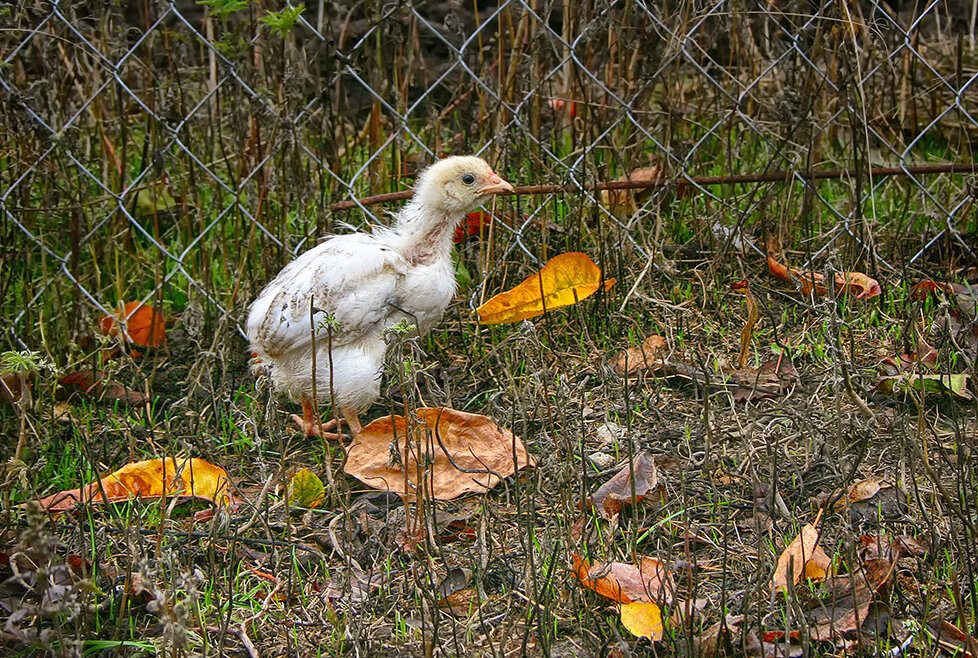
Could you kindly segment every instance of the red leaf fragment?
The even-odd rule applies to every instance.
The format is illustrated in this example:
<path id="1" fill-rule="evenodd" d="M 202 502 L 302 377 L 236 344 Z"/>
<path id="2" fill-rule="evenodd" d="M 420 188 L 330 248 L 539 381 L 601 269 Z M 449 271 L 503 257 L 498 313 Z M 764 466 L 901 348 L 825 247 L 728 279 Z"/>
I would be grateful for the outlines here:
<path id="1" fill-rule="evenodd" d="M 118 402 L 131 405 L 139 405 L 147 402 L 147 396 L 118 382 L 108 380 L 102 371 L 87 368 L 67 374 L 58 381 L 59 387 L 55 397 L 59 400 L 87 399 L 99 402 Z"/>

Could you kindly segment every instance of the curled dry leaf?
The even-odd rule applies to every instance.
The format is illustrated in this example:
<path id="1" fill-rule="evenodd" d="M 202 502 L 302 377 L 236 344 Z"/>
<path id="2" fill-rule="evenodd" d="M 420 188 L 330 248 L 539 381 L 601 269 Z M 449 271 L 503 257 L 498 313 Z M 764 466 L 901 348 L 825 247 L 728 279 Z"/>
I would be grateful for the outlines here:
<path id="1" fill-rule="evenodd" d="M 667 340 L 661 335 L 654 334 L 645 338 L 638 347 L 630 347 L 614 356 L 610 362 L 612 369 L 619 375 L 629 375 L 645 369 L 652 369 L 662 364 L 661 355 L 667 350 Z"/>
<path id="2" fill-rule="evenodd" d="M 30 380 L 23 377 L 15 373 L 5 372 L 0 375 L 0 401 L 9 404 L 13 404 L 20 401 L 25 390 L 30 393 Z"/>
<path id="3" fill-rule="evenodd" d="M 767 260 L 770 273 L 778 278 L 798 285 L 803 294 L 812 294 L 823 295 L 827 294 L 827 288 L 824 282 L 824 275 L 812 272 L 805 272 L 794 268 L 790 268 L 778 262 L 773 255 L 768 255 Z M 836 295 L 854 295 L 856 299 L 868 299 L 881 294 L 881 287 L 877 281 L 860 272 L 849 272 L 841 273 L 837 272 L 833 275 Z"/>
<path id="4" fill-rule="evenodd" d="M 781 354 L 766 361 L 757 369 L 745 368 L 724 373 L 739 384 L 733 391 L 734 402 L 745 402 L 772 397 L 791 387 L 799 378 L 798 373 L 790 359 L 787 355 Z"/>
<path id="5" fill-rule="evenodd" d="M 119 311 L 112 315 L 103 316 L 98 323 L 99 330 L 103 333 L 110 336 L 118 336 L 120 332 L 120 326 L 124 328 L 124 334 L 127 342 L 139 347 L 154 347 L 165 343 L 165 318 L 162 312 L 158 311 L 151 306 L 140 302 L 129 302 Z M 140 356 L 140 351 L 134 350 L 130 354 L 135 357 Z"/>
<path id="6" fill-rule="evenodd" d="M 943 648 L 955 656 L 962 658 L 978 658 L 978 640 L 969 634 L 964 632 L 949 622 L 942 620 L 928 621 L 926 628 L 929 635 Z"/>
<path id="7" fill-rule="evenodd" d="M 544 312 L 575 304 L 601 289 L 608 290 L 614 285 L 615 279 L 602 279 L 601 269 L 585 254 L 578 252 L 568 252 L 550 259 L 539 272 L 529 277 L 512 289 L 494 296 L 477 309 L 482 324 L 510 323 L 541 316 Z"/>
<path id="8" fill-rule="evenodd" d="M 498 427 L 492 420 L 485 416 L 439 407 L 417 409 L 415 421 L 409 424 L 403 416 L 385 416 L 375 420 L 363 428 L 349 447 L 344 471 L 370 487 L 394 492 L 406 497 L 414 497 L 418 492 L 421 479 L 425 496 L 447 501 L 471 493 L 484 493 L 515 472 L 535 463 L 522 442 L 509 431 Z M 390 456 L 396 439 L 397 457 L 394 464 Z"/>
<path id="9" fill-rule="evenodd" d="M 576 576 L 582 585 L 605 597 L 620 603 L 645 602 L 653 602 L 663 605 L 670 605 L 674 599 L 675 587 L 672 578 L 665 566 L 659 561 L 649 557 L 642 556 L 639 566 L 619 562 L 607 563 L 596 562 L 592 564 L 572 552 L 573 569 Z"/>
<path id="10" fill-rule="evenodd" d="M 144 404 L 148 400 L 145 395 L 118 382 L 108 380 L 102 371 L 87 368 L 64 375 L 58 382 L 59 388 L 56 394 L 56 399 L 61 400 L 85 399 L 100 402 L 120 402 L 126 404 L 135 405 Z"/>
<path id="11" fill-rule="evenodd" d="M 601 190 L 599 197 L 600 203 L 613 214 L 617 216 L 622 216 L 631 214 L 650 197 L 655 188 L 651 187 L 643 188 Z M 635 169 L 626 176 L 614 180 L 613 183 L 630 182 L 647 182 L 664 181 L 665 175 L 661 169 L 654 167 Z"/>
<path id="12" fill-rule="evenodd" d="M 238 502 L 231 492 L 230 479 L 224 469 L 199 458 L 190 459 L 167 457 L 130 463 L 109 475 L 78 489 L 67 490 L 43 498 L 37 501 L 44 509 L 54 512 L 68 511 L 79 504 L 100 504 L 121 502 L 137 498 L 145 500 L 164 497 L 200 498 L 213 502 L 219 506 L 236 506 Z"/>
<path id="13" fill-rule="evenodd" d="M 759 320 L 759 306 L 756 298 L 750 290 L 749 281 L 746 279 L 731 284 L 731 290 L 745 295 L 748 314 L 745 324 L 741 331 L 741 345 L 738 363 L 738 367 L 742 369 L 745 368 L 749 358 L 750 346 L 753 339 L 754 328 Z"/>
<path id="14" fill-rule="evenodd" d="M 657 471 L 653 457 L 650 453 L 642 451 L 636 457 L 632 465 L 625 464 L 620 471 L 601 486 L 592 497 L 592 503 L 599 512 L 606 516 L 617 514 L 625 507 L 643 500 L 648 493 L 656 488 L 658 482 Z M 634 501 L 632 496 L 633 486 L 632 485 L 634 474 Z"/>
<path id="15" fill-rule="evenodd" d="M 854 502 L 868 500 L 874 497 L 881 489 L 884 485 L 879 480 L 871 479 L 866 479 L 857 482 L 850 486 L 848 494 L 849 500 Z"/>
<path id="16" fill-rule="evenodd" d="M 798 583 L 803 575 L 809 579 L 818 580 L 825 577 L 831 564 L 831 560 L 818 544 L 819 532 L 816 526 L 816 524 L 806 524 L 801 531 L 785 549 L 779 558 L 772 582 L 772 586 L 776 592 L 786 589 L 790 571 L 793 583 Z"/>

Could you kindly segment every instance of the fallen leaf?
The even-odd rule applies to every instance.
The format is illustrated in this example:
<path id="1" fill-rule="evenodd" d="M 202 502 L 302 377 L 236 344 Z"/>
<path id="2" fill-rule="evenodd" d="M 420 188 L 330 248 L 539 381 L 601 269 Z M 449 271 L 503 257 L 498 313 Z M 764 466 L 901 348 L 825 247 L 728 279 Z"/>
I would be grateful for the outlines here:
<path id="1" fill-rule="evenodd" d="M 806 524 L 801 531 L 785 549 L 779 558 L 772 582 L 775 593 L 787 588 L 789 570 L 792 574 L 792 580 L 796 585 L 804 574 L 808 578 L 817 579 L 824 578 L 832 561 L 818 545 L 819 532 L 815 524 Z"/>
<path id="2" fill-rule="evenodd" d="M 918 370 L 922 367 L 931 370 L 935 369 L 937 365 L 938 352 L 924 341 L 920 340 L 914 353 L 895 354 L 882 360 L 880 366 L 884 375 L 894 376 L 911 369 Z"/>
<path id="3" fill-rule="evenodd" d="M 978 286 L 973 286 L 947 282 L 929 281 L 923 281 L 911 288 L 909 295 L 912 299 L 919 300 L 923 299 L 930 294 L 936 294 L 939 290 L 951 296 L 957 311 L 972 319 L 976 317 L 976 307 L 978 307 Z"/>
<path id="4" fill-rule="evenodd" d="M 866 479 L 854 483 L 849 489 L 849 500 L 854 502 L 867 500 L 872 498 L 879 492 L 883 485 L 880 481 L 873 479 Z"/>
<path id="5" fill-rule="evenodd" d="M 548 311 L 575 304 L 602 288 L 607 291 L 614 283 L 614 279 L 602 279 L 601 269 L 585 254 L 580 252 L 568 252 L 550 259 L 540 272 L 530 276 L 514 288 L 494 296 L 476 310 L 482 324 L 510 323 L 539 316 Z"/>
<path id="6" fill-rule="evenodd" d="M 765 361 L 758 369 L 746 368 L 724 372 L 729 378 L 739 383 L 732 393 L 735 402 L 745 402 L 772 397 L 779 394 L 799 380 L 797 371 L 787 355 L 781 354 Z"/>
<path id="7" fill-rule="evenodd" d="M 617 216 L 630 215 L 651 196 L 655 188 L 651 186 L 644 188 L 601 190 L 599 196 L 600 203 L 612 213 Z M 623 177 L 615 179 L 613 183 L 626 182 L 652 182 L 665 179 L 665 174 L 661 169 L 653 167 L 636 169 Z"/>
<path id="8" fill-rule="evenodd" d="M 768 255 L 767 260 L 770 273 L 778 278 L 798 285 L 802 294 L 811 294 L 824 295 L 828 292 L 824 280 L 824 275 L 812 272 L 806 272 L 793 268 L 789 268 L 777 261 L 773 255 Z M 834 277 L 835 291 L 837 295 L 853 294 L 856 299 L 868 299 L 881 294 L 881 287 L 877 281 L 860 272 L 835 272 Z"/>
<path id="9" fill-rule="evenodd" d="M 58 380 L 59 387 L 55 398 L 61 401 L 71 400 L 77 398 L 92 400 L 98 402 L 121 402 L 125 404 L 135 405 L 144 404 L 147 400 L 145 395 L 118 382 L 108 380 L 102 371 L 87 368 L 66 375 Z"/>
<path id="10" fill-rule="evenodd" d="M 612 369 L 620 376 L 633 374 L 645 369 L 651 369 L 661 362 L 660 355 L 667 350 L 667 340 L 661 335 L 654 334 L 645 338 L 638 347 L 630 347 L 614 356 L 610 362 Z"/>
<path id="11" fill-rule="evenodd" d="M 447 408 L 417 408 L 415 421 L 409 424 L 403 416 L 382 416 L 364 427 L 349 447 L 344 471 L 370 487 L 394 492 L 406 497 L 413 497 L 419 492 L 419 469 L 425 496 L 441 500 L 449 500 L 471 493 L 484 493 L 515 472 L 535 464 L 522 442 L 509 431 L 500 428 L 488 417 Z"/>
<path id="12" fill-rule="evenodd" d="M 978 642 L 973 636 L 964 632 L 949 622 L 942 620 L 935 620 L 927 622 L 926 628 L 929 635 L 943 648 L 956 657 L 965 658 L 978 658 Z"/>
<path id="13" fill-rule="evenodd" d="M 208 500 L 220 506 L 235 506 L 239 503 L 230 490 L 230 479 L 224 469 L 198 458 L 184 459 L 166 457 L 131 463 L 108 475 L 79 489 L 67 490 L 39 499 L 38 503 L 45 509 L 52 512 L 61 512 L 69 510 L 80 504 L 100 504 L 121 502 L 137 498 L 143 500 L 177 496 L 184 498 L 194 497 Z"/>
<path id="14" fill-rule="evenodd" d="M 634 602 L 621 605 L 619 612 L 622 625 L 630 632 L 637 637 L 643 637 L 653 641 L 660 641 L 663 636 L 663 625 L 660 606 L 653 602 Z"/>
<path id="15" fill-rule="evenodd" d="M 641 557 L 639 566 L 619 562 L 607 563 L 596 562 L 592 565 L 576 554 L 572 552 L 573 569 L 576 576 L 582 585 L 605 597 L 620 603 L 645 602 L 655 602 L 665 606 L 671 604 L 674 598 L 675 586 L 667 569 L 661 562 L 649 557 Z"/>
<path id="16" fill-rule="evenodd" d="M 293 475 L 289 483 L 288 503 L 302 507 L 316 509 L 321 506 L 325 496 L 324 486 L 320 478 L 309 469 L 303 468 Z"/>
<path id="17" fill-rule="evenodd" d="M 746 304 L 748 312 L 748 317 L 741 331 L 741 347 L 738 362 L 738 367 L 742 369 L 746 367 L 750 352 L 750 347 L 753 337 L 754 328 L 759 320 L 759 306 L 756 298 L 750 290 L 748 280 L 744 279 L 731 285 L 731 290 L 744 294 L 746 298 Z"/>
<path id="18" fill-rule="evenodd" d="M 650 453 L 643 451 L 636 456 L 634 461 L 631 465 L 625 464 L 620 471 L 601 486 L 592 497 L 592 503 L 604 516 L 611 516 L 618 513 L 625 507 L 643 500 L 648 492 L 654 490 L 658 483 L 657 472 L 653 457 Z M 632 496 L 634 476 L 634 501 Z"/>
<path id="19" fill-rule="evenodd" d="M 882 377 L 876 388 L 883 393 L 894 394 L 908 389 L 918 391 L 951 395 L 966 400 L 973 400 L 974 397 L 968 388 L 969 374 L 965 373 L 955 374 L 920 374 L 908 372 L 896 376 Z"/>
<path id="20" fill-rule="evenodd" d="M 159 346 L 165 342 L 165 318 L 162 312 L 157 311 L 150 305 L 139 302 L 129 302 L 119 311 L 112 315 L 104 315 L 98 322 L 99 331 L 110 336 L 118 336 L 121 328 L 127 343 L 144 348 Z M 131 355 L 136 358 L 142 354 L 137 350 L 132 350 Z"/>
<path id="21" fill-rule="evenodd" d="M 0 401 L 9 404 L 13 404 L 21 400 L 22 393 L 24 389 L 23 382 L 29 393 L 30 387 L 30 381 L 15 373 L 5 372 L 0 375 Z"/>

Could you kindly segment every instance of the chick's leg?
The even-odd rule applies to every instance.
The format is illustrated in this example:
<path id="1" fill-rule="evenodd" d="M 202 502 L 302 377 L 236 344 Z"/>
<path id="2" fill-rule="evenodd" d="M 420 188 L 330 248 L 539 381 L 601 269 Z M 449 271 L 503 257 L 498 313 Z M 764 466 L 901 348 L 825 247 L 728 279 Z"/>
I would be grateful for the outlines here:
<path id="1" fill-rule="evenodd" d="M 331 419 L 326 423 L 320 424 L 318 417 L 316 404 L 310 398 L 303 396 L 301 400 L 303 411 L 303 416 L 293 415 L 292 419 L 308 437 L 317 436 L 325 439 L 340 440 L 344 440 L 345 436 L 341 433 L 332 432 L 328 431 L 336 428 L 338 424 L 336 419 Z"/>
<path id="2" fill-rule="evenodd" d="M 357 411 L 355 409 L 347 408 L 342 408 L 341 412 L 354 438 L 361 432 L 362 426 L 359 420 Z"/>

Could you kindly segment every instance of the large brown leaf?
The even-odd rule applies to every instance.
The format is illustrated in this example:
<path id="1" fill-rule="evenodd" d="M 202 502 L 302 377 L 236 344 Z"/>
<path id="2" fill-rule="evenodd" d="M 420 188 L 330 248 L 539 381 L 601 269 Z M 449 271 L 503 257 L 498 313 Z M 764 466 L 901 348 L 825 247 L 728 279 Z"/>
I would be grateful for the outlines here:
<path id="1" fill-rule="evenodd" d="M 522 442 L 509 431 L 498 427 L 492 420 L 485 416 L 439 407 L 435 408 L 418 408 L 414 422 L 410 423 L 402 416 L 385 416 L 375 420 L 362 429 L 348 449 L 345 472 L 371 487 L 391 491 L 406 497 L 413 497 L 422 489 L 425 496 L 447 501 L 471 493 L 484 493 L 518 470 L 535 464 Z M 392 445 L 396 438 L 396 458 L 392 464 Z"/>

